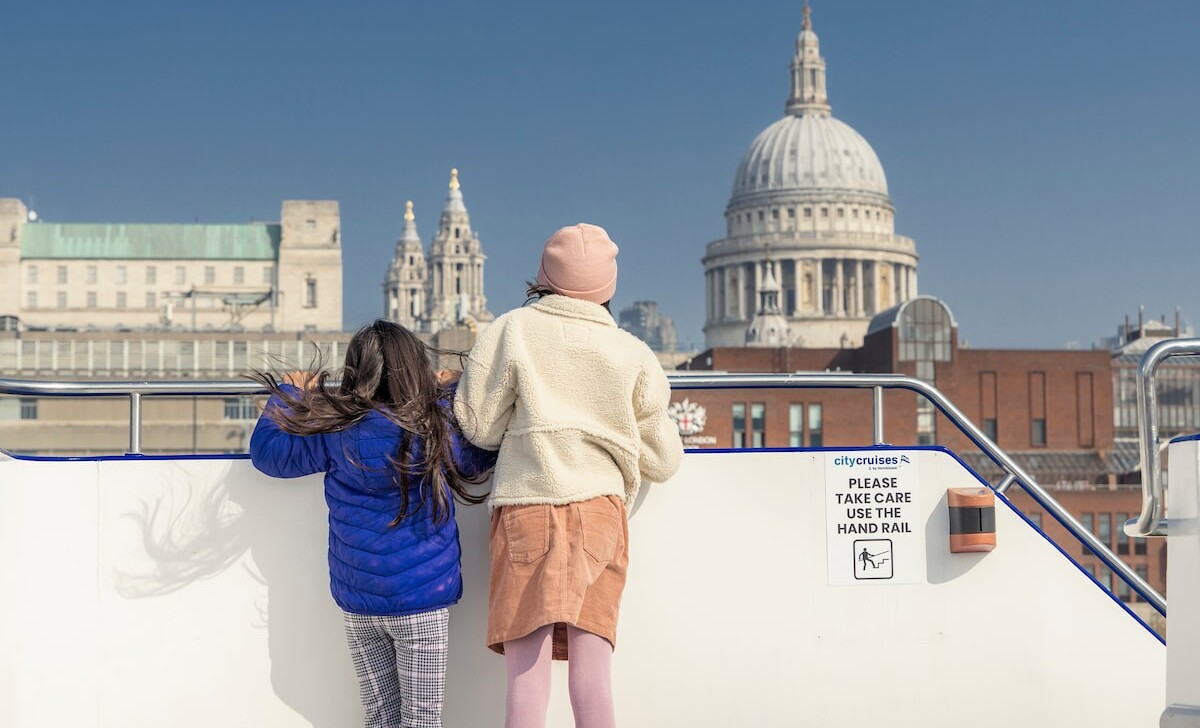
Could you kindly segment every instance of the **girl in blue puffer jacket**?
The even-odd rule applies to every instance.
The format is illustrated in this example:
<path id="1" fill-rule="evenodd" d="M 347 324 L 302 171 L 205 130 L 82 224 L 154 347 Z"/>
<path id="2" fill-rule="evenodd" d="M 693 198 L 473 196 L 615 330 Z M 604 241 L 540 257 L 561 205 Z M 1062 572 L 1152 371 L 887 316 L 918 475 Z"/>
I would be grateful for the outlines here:
<path id="1" fill-rule="evenodd" d="M 440 727 L 448 644 L 448 607 L 461 598 L 460 550 L 453 499 L 479 504 L 487 494 L 473 495 L 467 486 L 487 480 L 496 454 L 476 448 L 462 437 L 450 407 L 455 388 L 433 372 L 425 345 L 406 328 L 381 320 L 359 330 L 349 342 L 339 386 L 327 386 L 329 372 L 291 374 L 280 382 L 268 372 L 251 375 L 272 393 L 250 441 L 253 465 L 270 476 L 289 478 L 324 472 L 326 500 L 330 511 L 328 557 L 332 595 L 344 613 L 345 630 L 359 684 L 367 726 Z"/>

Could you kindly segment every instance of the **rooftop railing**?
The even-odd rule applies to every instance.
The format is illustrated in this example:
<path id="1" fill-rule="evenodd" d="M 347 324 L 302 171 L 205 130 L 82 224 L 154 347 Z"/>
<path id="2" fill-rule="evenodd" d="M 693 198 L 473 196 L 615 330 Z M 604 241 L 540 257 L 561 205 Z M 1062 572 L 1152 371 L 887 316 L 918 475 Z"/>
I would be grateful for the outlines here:
<path id="1" fill-rule="evenodd" d="M 918 379 L 902 375 L 835 373 L 755 374 L 689 374 L 669 375 L 672 388 L 679 390 L 779 388 L 839 389 L 858 389 L 872 391 L 873 445 L 886 445 L 883 391 L 889 389 L 910 391 L 927 399 L 965 436 L 1000 467 L 1003 473 L 999 481 L 989 485 L 1002 495 L 1017 484 L 1137 593 L 1162 614 L 1166 614 L 1166 599 L 1084 526 L 1012 458 L 1002 450 L 936 388 Z M 64 382 L 0 379 L 0 394 L 33 397 L 128 397 L 130 405 L 129 434 L 129 454 L 141 453 L 141 405 L 144 397 L 219 396 L 260 395 L 266 393 L 258 383 L 246 381 L 198 381 Z"/>

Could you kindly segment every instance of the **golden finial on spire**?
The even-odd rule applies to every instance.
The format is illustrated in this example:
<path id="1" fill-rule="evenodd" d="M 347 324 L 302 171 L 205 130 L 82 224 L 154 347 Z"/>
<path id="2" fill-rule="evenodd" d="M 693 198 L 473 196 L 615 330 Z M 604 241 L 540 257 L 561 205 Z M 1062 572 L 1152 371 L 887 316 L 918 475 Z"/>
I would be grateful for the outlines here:
<path id="1" fill-rule="evenodd" d="M 457 190 L 461 187 L 458 180 L 458 172 L 457 168 L 452 168 L 451 173 L 451 177 L 449 187 L 452 190 Z"/>
<path id="2" fill-rule="evenodd" d="M 412 222 L 415 218 L 413 211 L 413 202 L 410 200 L 406 202 L 406 211 L 404 215 L 404 219 L 409 222 Z"/>
<path id="3" fill-rule="evenodd" d="M 811 10 L 808 0 L 804 0 L 803 9 L 803 19 L 802 30 L 812 31 Z"/>

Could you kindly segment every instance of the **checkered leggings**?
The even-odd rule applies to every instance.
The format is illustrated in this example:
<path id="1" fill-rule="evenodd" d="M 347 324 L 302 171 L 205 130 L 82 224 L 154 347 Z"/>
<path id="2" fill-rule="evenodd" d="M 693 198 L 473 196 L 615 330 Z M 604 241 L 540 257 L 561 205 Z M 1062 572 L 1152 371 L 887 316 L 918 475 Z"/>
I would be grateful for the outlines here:
<path id="1" fill-rule="evenodd" d="M 360 699 L 364 708 L 366 728 L 442 728 L 441 715 L 444 700 L 448 645 L 448 610 L 438 610 L 406 616 L 373 616 L 343 612 L 346 636 L 360 687 Z"/>

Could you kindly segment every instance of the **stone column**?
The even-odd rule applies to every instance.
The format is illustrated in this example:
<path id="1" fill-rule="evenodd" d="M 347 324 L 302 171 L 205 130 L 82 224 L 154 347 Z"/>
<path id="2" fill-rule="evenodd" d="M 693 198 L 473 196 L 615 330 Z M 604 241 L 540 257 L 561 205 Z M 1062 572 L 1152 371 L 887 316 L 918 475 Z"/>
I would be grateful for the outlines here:
<path id="1" fill-rule="evenodd" d="M 864 302 L 864 281 L 863 276 L 864 268 L 862 259 L 858 259 L 854 261 L 855 277 L 855 298 L 854 302 L 855 310 L 854 314 L 858 317 L 863 316 L 865 311 Z"/>
<path id="2" fill-rule="evenodd" d="M 833 305 L 833 313 L 838 316 L 844 316 L 846 312 L 845 309 L 845 297 L 844 293 L 845 289 L 844 261 L 841 259 L 835 259 L 835 287 Z"/>
<path id="3" fill-rule="evenodd" d="M 758 297 L 758 292 L 764 273 L 764 264 L 761 260 L 752 262 L 753 278 L 753 283 L 751 288 L 749 305 L 746 318 L 752 318 L 757 313 L 759 304 Z"/>
<path id="4" fill-rule="evenodd" d="M 817 313 L 824 314 L 824 260 L 817 258 L 811 261 L 815 270 L 812 273 L 812 310 Z"/>

